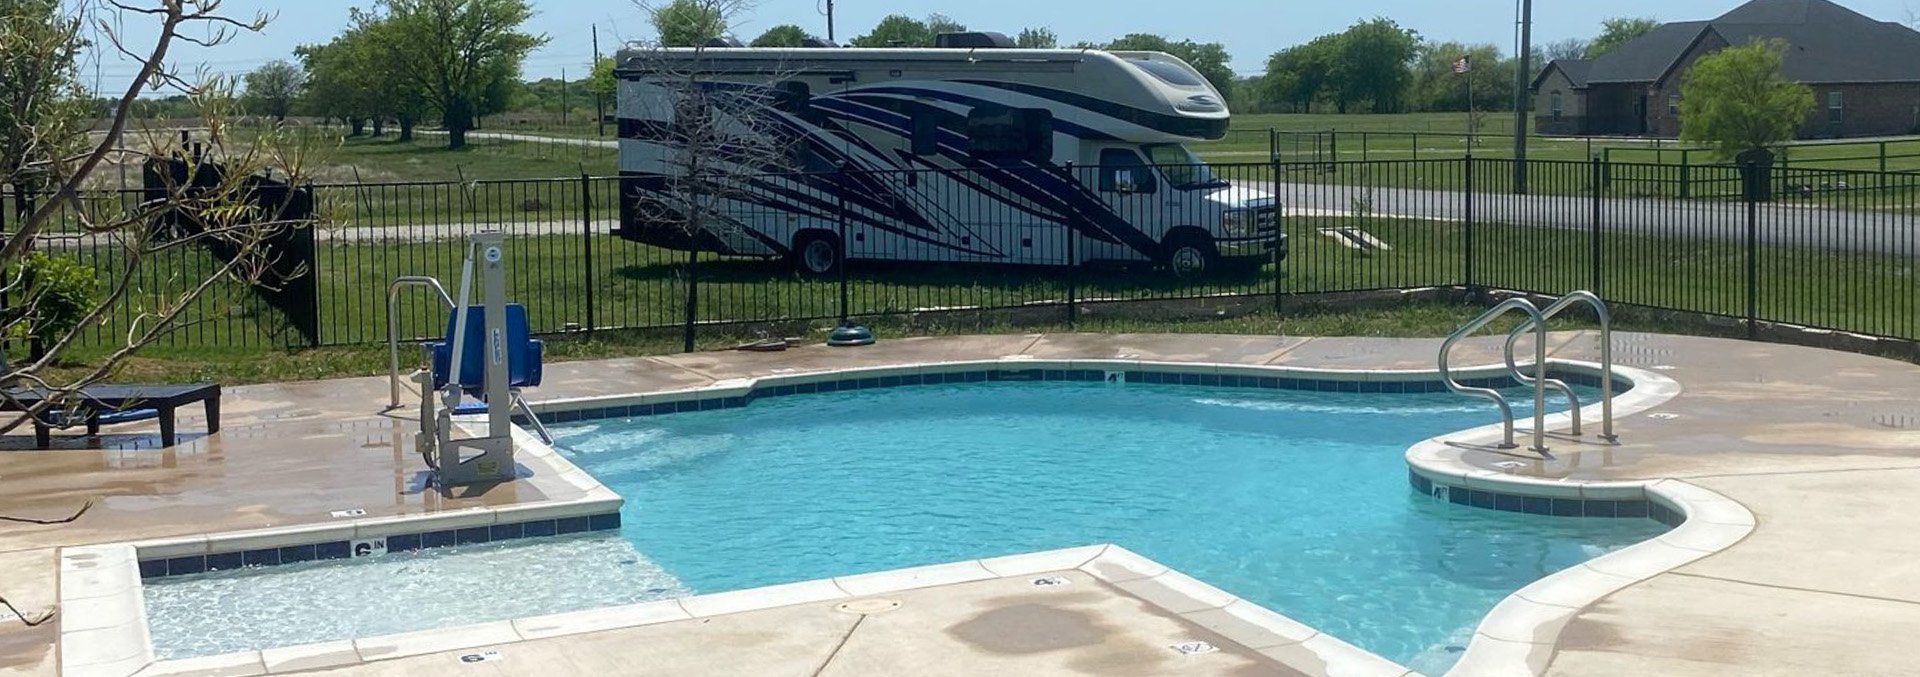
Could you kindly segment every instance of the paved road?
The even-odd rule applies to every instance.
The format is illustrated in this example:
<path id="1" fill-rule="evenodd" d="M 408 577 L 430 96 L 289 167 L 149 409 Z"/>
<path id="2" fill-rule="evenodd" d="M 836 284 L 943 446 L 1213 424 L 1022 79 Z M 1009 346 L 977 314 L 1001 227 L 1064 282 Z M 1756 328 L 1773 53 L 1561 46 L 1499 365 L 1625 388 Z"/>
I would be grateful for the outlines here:
<path id="1" fill-rule="evenodd" d="M 1763 243 L 1868 252 L 1920 254 L 1920 204 L 1911 205 L 1906 213 L 1811 206 L 1788 199 L 1756 209 L 1756 237 Z M 1747 237 L 1747 206 L 1738 202 L 1644 198 L 1603 198 L 1600 202 L 1602 228 L 1610 232 L 1741 242 Z M 1249 182 L 1260 188 L 1276 194 L 1289 208 L 1303 210 L 1349 211 L 1357 198 L 1369 198 L 1375 214 L 1462 221 L 1467 217 L 1466 192 L 1395 188 L 1365 189 L 1347 185 Z M 1520 196 L 1496 193 L 1473 194 L 1473 220 L 1589 231 L 1593 223 L 1593 199 L 1583 196 Z"/>

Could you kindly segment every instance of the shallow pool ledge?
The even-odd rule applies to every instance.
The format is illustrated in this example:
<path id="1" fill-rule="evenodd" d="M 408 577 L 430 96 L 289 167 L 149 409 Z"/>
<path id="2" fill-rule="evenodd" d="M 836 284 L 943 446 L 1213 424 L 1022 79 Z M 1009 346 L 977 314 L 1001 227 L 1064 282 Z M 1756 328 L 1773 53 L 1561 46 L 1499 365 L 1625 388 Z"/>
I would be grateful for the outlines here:
<path id="1" fill-rule="evenodd" d="M 1650 506 L 1650 516 L 1673 525 L 1672 531 L 1537 580 L 1504 599 L 1480 623 L 1464 653 L 1447 677 L 1494 677 L 1543 675 L 1552 659 L 1560 631 L 1580 610 L 1622 589 L 1734 546 L 1752 532 L 1757 522 L 1747 507 L 1712 491 L 1675 479 L 1600 482 L 1527 476 L 1477 467 L 1463 459 L 1466 451 L 1488 449 L 1501 438 L 1500 423 L 1427 439 L 1409 449 L 1406 457 L 1415 486 L 1439 496 L 1461 492 L 1501 504 L 1547 500 L 1558 514 L 1587 515 L 1584 506 L 1641 502 Z M 1632 389 L 1614 399 L 1616 422 L 1643 413 L 1679 396 L 1680 384 L 1656 372 L 1616 366 L 1615 373 L 1633 383 Z M 1597 403 L 1581 408 L 1582 419 L 1590 435 L 1596 434 L 1602 407 Z M 1547 416 L 1548 430 L 1565 429 L 1572 421 L 1567 412 Z M 1555 361 L 1559 366 L 1598 374 L 1597 363 Z"/>
<path id="2" fill-rule="evenodd" d="M 1268 661 L 1301 674 L 1418 677 L 1418 673 L 1116 545 L 1096 545 L 839 577 L 638 604 L 391 635 L 151 663 L 151 651 L 115 660 L 112 665 L 68 674 L 128 676 L 242 675 L 341 667 L 451 651 L 483 650 L 533 641 L 802 606 L 819 606 L 825 611 L 862 615 L 884 613 L 913 602 L 912 591 L 1002 581 L 987 597 L 1005 596 L 1007 582 L 1041 595 L 1069 595 L 1080 586 L 1101 585 L 1112 595 L 1138 602 L 1142 613 L 1178 621 L 1130 636 L 1129 641 L 1153 642 L 1159 649 L 1195 662 L 1194 668 L 1206 673 L 1226 673 L 1231 663 L 1204 664 L 1233 655 Z M 137 615 L 128 625 L 122 646 L 146 648 L 144 615 Z M 98 556 L 131 558 L 130 546 L 104 547 Z M 1116 627 L 1139 628 L 1132 618 L 1114 621 Z"/>

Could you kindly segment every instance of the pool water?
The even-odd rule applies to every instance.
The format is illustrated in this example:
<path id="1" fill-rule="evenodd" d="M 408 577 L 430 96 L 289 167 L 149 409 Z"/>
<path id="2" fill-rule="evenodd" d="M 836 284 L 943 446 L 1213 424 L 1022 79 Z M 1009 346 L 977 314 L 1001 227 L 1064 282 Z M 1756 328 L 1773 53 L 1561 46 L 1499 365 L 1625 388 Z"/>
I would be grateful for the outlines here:
<path id="1" fill-rule="evenodd" d="M 156 579 L 145 586 L 153 642 L 160 658 L 177 658 L 475 623 L 914 566 L 1113 542 L 1424 673 L 1441 674 L 1453 663 L 1479 621 L 1499 600 L 1540 577 L 1662 532 L 1653 520 L 1549 517 L 1468 508 L 1417 494 L 1409 486 L 1403 452 L 1421 439 L 1496 421 L 1491 404 L 1448 394 L 1358 394 L 1134 384 L 1039 382 L 932 385 L 760 399 L 743 408 L 554 426 L 561 452 L 626 499 L 621 531 Z"/>
<path id="2" fill-rule="evenodd" d="M 1504 596 L 1547 574 L 1658 534 L 1665 528 L 1649 519 L 1556 518 L 1468 508 L 1416 494 L 1409 486 L 1403 452 L 1421 439 L 1498 420 L 1490 403 L 1447 394 L 1360 394 L 1128 384 L 1048 382 L 947 385 L 772 398 L 746 408 L 561 426 L 557 442 L 573 461 L 626 498 L 621 534 L 689 588 L 704 593 L 889 569 L 1108 542 L 1115 543 L 1413 668 L 1436 674 L 1449 667 L 1481 618 Z"/>

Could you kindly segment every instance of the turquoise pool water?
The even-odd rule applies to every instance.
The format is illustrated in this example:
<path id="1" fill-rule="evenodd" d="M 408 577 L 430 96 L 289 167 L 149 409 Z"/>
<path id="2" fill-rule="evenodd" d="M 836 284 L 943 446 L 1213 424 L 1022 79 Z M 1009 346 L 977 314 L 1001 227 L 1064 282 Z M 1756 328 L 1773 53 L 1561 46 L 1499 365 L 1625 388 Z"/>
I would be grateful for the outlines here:
<path id="1" fill-rule="evenodd" d="M 155 654 L 166 659 L 338 640 L 570 611 L 904 567 L 1109 542 L 1116 543 L 1430 675 L 1445 672 L 1484 614 L 1509 593 L 1549 573 L 1657 534 L 1664 528 L 1652 520 L 1544 517 L 1461 507 L 1419 495 L 1409 487 L 1403 452 L 1420 439 L 1494 421 L 1491 405 L 1444 394 L 1339 394 L 1280 390 L 1047 382 L 934 385 L 759 399 L 744 408 L 554 426 L 563 454 L 626 498 L 621 531 L 398 552 L 366 559 L 313 562 L 150 579 L 144 591 Z"/>
<path id="2" fill-rule="evenodd" d="M 1496 420 L 1489 403 L 1445 394 L 1357 394 L 1154 385 L 1048 382 L 935 385 L 762 399 L 744 408 L 558 426 L 558 445 L 579 465 L 626 498 L 621 535 L 686 588 L 701 593 L 1104 542 L 1116 543 L 1415 669 L 1438 674 L 1452 663 L 1479 620 L 1502 598 L 1542 576 L 1662 532 L 1653 520 L 1545 517 L 1461 507 L 1416 494 L 1409 487 L 1403 452 L 1420 439 Z"/>

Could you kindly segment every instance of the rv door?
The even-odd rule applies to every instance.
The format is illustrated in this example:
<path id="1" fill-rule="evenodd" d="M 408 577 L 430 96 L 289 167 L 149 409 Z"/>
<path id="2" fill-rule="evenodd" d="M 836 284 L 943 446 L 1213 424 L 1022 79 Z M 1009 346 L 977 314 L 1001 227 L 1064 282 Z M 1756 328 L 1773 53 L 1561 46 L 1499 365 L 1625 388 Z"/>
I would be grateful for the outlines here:
<path id="1" fill-rule="evenodd" d="M 1145 232 L 1158 241 L 1161 235 L 1158 223 L 1163 188 L 1157 171 L 1133 148 L 1107 148 L 1100 151 L 1097 167 L 1091 168 L 1095 174 L 1095 189 L 1115 215 Z M 1123 261 L 1147 260 L 1151 258 L 1150 253 L 1140 252 L 1123 243 L 1084 239 L 1083 258 L 1090 260 Z"/>

